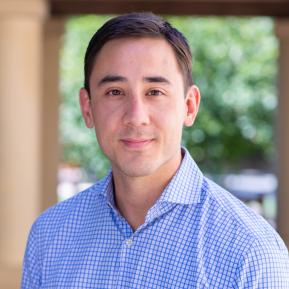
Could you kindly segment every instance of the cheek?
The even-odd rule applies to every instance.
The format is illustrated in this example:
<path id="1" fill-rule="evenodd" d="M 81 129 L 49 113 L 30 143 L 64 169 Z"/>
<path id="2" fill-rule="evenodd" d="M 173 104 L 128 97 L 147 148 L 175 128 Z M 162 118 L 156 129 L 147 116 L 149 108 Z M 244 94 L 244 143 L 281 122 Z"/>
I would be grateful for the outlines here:
<path id="1" fill-rule="evenodd" d="M 156 114 L 156 116 L 157 122 L 161 129 L 163 131 L 168 135 L 170 139 L 174 138 L 178 139 L 182 132 L 182 129 L 184 121 L 184 115 L 185 115 L 183 111 L 179 109 L 176 110 L 176 107 L 175 107 L 171 109 L 167 108 L 164 112 Z"/>
<path id="2" fill-rule="evenodd" d="M 102 109 L 99 109 L 95 111 L 95 117 L 94 119 L 97 137 L 101 140 L 98 141 L 103 141 L 108 139 L 114 135 L 116 134 L 117 128 L 121 122 L 116 111 L 114 111 L 108 110 L 103 107 Z"/>
<path id="3" fill-rule="evenodd" d="M 179 126 L 181 123 L 182 125 L 186 115 L 186 113 L 185 106 L 183 102 L 174 102 L 165 108 L 164 109 L 162 113 L 162 117 L 172 124 L 174 126 L 172 127 Z"/>

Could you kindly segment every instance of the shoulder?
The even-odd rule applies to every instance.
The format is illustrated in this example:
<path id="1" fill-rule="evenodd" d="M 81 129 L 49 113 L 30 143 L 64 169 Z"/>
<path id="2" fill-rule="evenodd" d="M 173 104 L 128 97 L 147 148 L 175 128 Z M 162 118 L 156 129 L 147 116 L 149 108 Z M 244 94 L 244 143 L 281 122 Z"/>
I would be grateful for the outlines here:
<path id="1" fill-rule="evenodd" d="M 224 189 L 212 181 L 204 177 L 204 181 L 202 189 L 203 191 L 204 200 L 211 209 L 217 211 L 220 217 L 226 220 L 226 223 L 234 225 L 235 229 L 239 229 L 239 232 L 255 240 L 266 240 L 271 242 L 275 239 L 278 245 L 281 239 L 275 230 L 263 217 L 259 215 L 241 201 L 234 196 L 229 192 Z"/>
<path id="2" fill-rule="evenodd" d="M 26 260 L 32 259 L 39 260 L 40 263 L 44 260 L 46 255 L 51 253 L 49 248 L 58 248 L 58 252 L 62 250 L 70 244 L 79 236 L 81 236 L 86 233 L 87 228 L 95 228 L 99 225 L 99 220 L 104 218 L 107 211 L 106 200 L 103 194 L 103 179 L 89 188 L 79 193 L 73 197 L 67 200 L 57 204 L 49 208 L 40 215 L 34 222 L 30 231 L 26 248 Z"/>
<path id="3" fill-rule="evenodd" d="M 238 231 L 238 233 L 249 239 L 253 242 L 264 241 L 274 244 L 283 249 L 284 248 L 284 244 L 276 231 L 263 217 L 259 215 L 241 201 L 224 189 L 212 181 L 204 177 L 204 182 L 202 188 L 202 192 L 203 200 L 210 209 L 213 215 L 215 211 L 218 215 L 217 220 L 223 219 L 227 227 Z"/>
<path id="4" fill-rule="evenodd" d="M 199 220 L 200 229 L 208 238 L 207 242 L 212 243 L 213 248 L 226 248 L 235 244 L 237 252 L 246 251 L 254 242 L 267 244 L 270 246 L 278 248 L 282 251 L 286 250 L 284 243 L 271 225 L 259 215 L 230 193 L 203 175 L 187 151 L 183 161 L 181 176 L 178 181 L 182 185 L 174 186 L 182 192 L 183 200 L 186 196 L 186 203 L 192 204 L 191 217 L 191 225 L 196 227 L 195 219 Z M 225 246 L 217 246 L 221 244 Z"/>
<path id="5" fill-rule="evenodd" d="M 212 255 L 216 256 L 213 260 L 214 267 L 212 271 L 217 270 L 214 268 L 221 268 L 222 272 L 230 276 L 231 282 L 235 282 L 233 288 L 289 288 L 289 261 L 287 248 L 275 229 L 260 216 L 227 191 L 205 177 L 200 194 L 199 212 L 201 223 L 202 238 L 200 242 L 204 248 L 204 254 L 205 258 L 212 259 Z M 269 283 L 268 287 L 264 286 Z"/>
<path id="6" fill-rule="evenodd" d="M 268 288 L 266 289 L 275 288 L 289 288 L 289 261 L 288 252 L 285 246 L 281 240 L 274 240 L 271 244 L 267 239 L 263 240 L 262 238 L 255 238 L 251 245 L 244 253 L 238 262 L 237 269 L 236 267 L 233 283 L 233 288 Z"/>
<path id="7" fill-rule="evenodd" d="M 223 238 L 229 240 L 232 244 L 236 244 L 237 248 L 240 252 L 241 260 L 245 256 L 254 252 L 258 252 L 264 259 L 269 258 L 277 260 L 277 258 L 283 259 L 288 267 L 288 251 L 282 239 L 273 227 L 261 216 L 256 213 L 250 208 L 227 191 L 208 179 L 204 177 L 203 192 L 202 191 L 203 200 L 208 208 L 209 213 L 209 217 L 213 219 L 215 228 L 219 228 L 222 232 Z"/>
<path id="8" fill-rule="evenodd" d="M 99 217 L 97 214 L 101 214 L 101 210 L 106 210 L 104 205 L 105 199 L 102 194 L 103 184 L 103 179 L 94 185 L 71 198 L 49 208 L 40 215 L 33 224 L 28 238 L 23 265 L 22 288 L 39 288 L 42 276 L 42 271 L 45 266 L 49 266 L 49 260 L 57 258 L 61 258 L 61 254 L 68 248 L 81 233 L 85 232 L 86 228 L 96 224 Z"/>
<path id="9" fill-rule="evenodd" d="M 61 228 L 70 227 L 75 227 L 85 219 L 89 219 L 93 213 L 98 212 L 98 207 L 103 207 L 103 203 L 105 199 L 102 194 L 104 180 L 102 179 L 90 187 L 74 196 L 51 207 L 44 211 L 36 220 L 32 226 L 31 233 L 38 234 L 46 235 L 48 236 L 59 230 Z"/>

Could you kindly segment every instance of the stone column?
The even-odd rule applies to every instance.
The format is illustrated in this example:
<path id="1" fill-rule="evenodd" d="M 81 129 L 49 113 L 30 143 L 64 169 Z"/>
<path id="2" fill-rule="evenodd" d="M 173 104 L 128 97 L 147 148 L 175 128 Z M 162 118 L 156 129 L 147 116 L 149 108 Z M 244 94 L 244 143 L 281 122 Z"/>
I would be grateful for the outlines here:
<path id="1" fill-rule="evenodd" d="M 279 181 L 278 196 L 278 205 L 277 226 L 278 230 L 289 248 L 289 19 L 281 19 L 276 21 L 275 26 L 276 30 L 276 34 L 279 40 L 279 67 L 278 88 L 279 92 L 278 95 L 279 99 L 278 108 L 278 176 Z"/>
<path id="2" fill-rule="evenodd" d="M 62 42 L 62 36 L 64 32 L 65 19 L 61 18 L 46 19 L 44 34 L 44 58 L 43 73 L 44 77 L 43 82 L 44 92 L 41 112 L 42 116 L 42 166 L 42 195 L 41 206 L 43 210 L 57 202 L 57 193 L 56 195 L 57 182 L 58 154 L 59 149 L 58 136 L 58 114 L 60 97 L 59 92 L 59 55 Z"/>
<path id="3" fill-rule="evenodd" d="M 43 44 L 43 22 L 46 16 L 47 9 L 45 0 L 0 0 L 0 7 L 0 288 L 10 289 L 19 287 L 22 260 L 28 232 L 32 222 L 41 211 L 41 191 L 42 187 L 41 158 L 41 130 L 42 70 Z"/>

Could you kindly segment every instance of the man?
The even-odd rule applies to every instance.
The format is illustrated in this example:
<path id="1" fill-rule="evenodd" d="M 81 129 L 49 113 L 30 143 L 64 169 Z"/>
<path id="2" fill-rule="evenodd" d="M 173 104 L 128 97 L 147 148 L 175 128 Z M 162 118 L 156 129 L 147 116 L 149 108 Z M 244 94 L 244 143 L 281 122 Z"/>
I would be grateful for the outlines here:
<path id="1" fill-rule="evenodd" d="M 193 84 L 191 69 L 191 52 L 183 35 L 159 17 L 146 13 L 133 13 L 113 18 L 95 33 L 88 46 L 85 58 L 85 83 L 80 92 L 80 105 L 87 128 L 94 128 L 101 148 L 110 161 L 112 170 L 104 179 L 72 198 L 49 209 L 41 215 L 32 227 L 25 255 L 22 288 L 205 288 L 289 288 L 289 265 L 287 249 L 277 233 L 261 218 L 227 192 L 203 176 L 186 149 L 181 147 L 182 126 L 192 126 L 197 114 L 200 100 L 199 89 Z"/>

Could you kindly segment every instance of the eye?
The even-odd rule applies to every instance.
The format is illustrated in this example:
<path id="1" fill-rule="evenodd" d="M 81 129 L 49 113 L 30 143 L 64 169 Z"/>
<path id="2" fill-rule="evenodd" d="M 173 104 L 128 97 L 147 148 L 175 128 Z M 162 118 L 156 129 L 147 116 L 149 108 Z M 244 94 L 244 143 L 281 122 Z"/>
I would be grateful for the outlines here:
<path id="1" fill-rule="evenodd" d="M 149 91 L 148 94 L 148 95 L 157 96 L 164 95 L 164 93 L 160 90 L 157 89 L 153 89 Z"/>
<path id="2" fill-rule="evenodd" d="M 109 90 L 104 94 L 110 96 L 115 96 L 122 95 L 123 94 L 122 90 L 116 89 L 112 89 L 110 90 Z"/>

